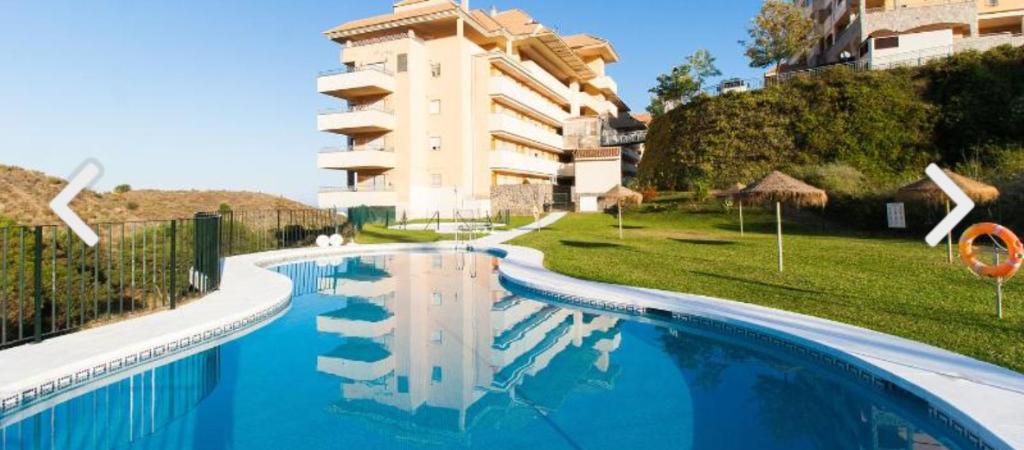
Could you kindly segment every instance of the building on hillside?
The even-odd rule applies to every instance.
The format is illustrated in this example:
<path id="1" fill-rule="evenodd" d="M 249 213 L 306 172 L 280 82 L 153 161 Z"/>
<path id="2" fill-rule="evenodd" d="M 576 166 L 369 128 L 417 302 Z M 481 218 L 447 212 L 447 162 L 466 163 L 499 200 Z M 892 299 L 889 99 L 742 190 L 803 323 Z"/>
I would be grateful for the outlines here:
<path id="1" fill-rule="evenodd" d="M 986 50 L 1003 44 L 1024 45 L 1024 0 L 795 0 L 814 21 L 817 40 L 807 51 L 790 61 L 786 69 L 795 70 L 845 62 L 855 62 L 864 67 L 879 69 L 900 66 L 919 65 L 936 58 L 948 56 L 966 50 Z"/>
<path id="2" fill-rule="evenodd" d="M 341 187 L 321 188 L 319 206 L 344 208 L 366 206 L 393 208 L 399 217 L 423 217 L 489 213 L 496 210 L 559 206 L 567 208 L 576 203 L 575 183 L 621 185 L 623 173 L 631 177 L 641 153 L 625 149 L 627 163 L 623 163 L 623 147 L 636 147 L 636 137 L 608 147 L 618 167 L 614 174 L 608 171 L 593 174 L 607 179 L 591 180 L 576 171 L 575 152 L 578 146 L 563 134 L 566 124 L 578 120 L 596 122 L 596 134 L 617 137 L 618 130 L 600 128 L 630 110 L 618 96 L 616 82 L 605 73 L 605 67 L 620 59 L 609 41 L 586 34 L 563 36 L 516 9 L 506 11 L 470 9 L 468 0 L 405 0 L 395 3 L 392 13 L 350 22 L 327 31 L 325 36 L 342 45 L 342 69 L 323 73 L 318 79 L 318 92 L 346 101 L 345 108 L 320 113 L 317 120 L 319 130 L 343 136 L 341 146 L 320 151 L 317 167 L 337 171 L 346 179 Z"/>

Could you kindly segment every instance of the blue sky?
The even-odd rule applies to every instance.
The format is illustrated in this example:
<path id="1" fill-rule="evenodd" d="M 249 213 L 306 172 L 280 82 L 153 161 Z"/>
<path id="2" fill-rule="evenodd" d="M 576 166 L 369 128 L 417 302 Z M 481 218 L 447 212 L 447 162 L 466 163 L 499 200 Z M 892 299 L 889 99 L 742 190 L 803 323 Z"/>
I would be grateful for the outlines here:
<path id="1" fill-rule="evenodd" d="M 102 161 L 107 172 L 97 187 L 103 191 L 124 182 L 136 188 L 249 190 L 279 194 L 313 204 L 318 186 L 342 183 L 340 173 L 316 170 L 314 157 L 321 146 L 337 144 L 338 138 L 315 131 L 315 111 L 337 105 L 334 101 L 315 92 L 316 72 L 338 66 L 338 46 L 322 37 L 321 31 L 347 21 L 390 11 L 391 0 L 218 0 L 162 1 L 130 0 L 6 0 L 0 26 L 0 163 L 30 168 L 65 177 L 87 156 Z M 738 43 L 760 0 L 701 1 L 693 0 L 471 0 L 474 8 L 520 8 L 565 34 L 588 32 L 610 39 L 623 59 L 608 70 L 618 81 L 621 95 L 635 111 L 644 110 L 654 78 L 698 48 L 708 48 L 718 59 L 719 66 L 727 76 L 755 77 L 760 71 L 749 68 Z"/>

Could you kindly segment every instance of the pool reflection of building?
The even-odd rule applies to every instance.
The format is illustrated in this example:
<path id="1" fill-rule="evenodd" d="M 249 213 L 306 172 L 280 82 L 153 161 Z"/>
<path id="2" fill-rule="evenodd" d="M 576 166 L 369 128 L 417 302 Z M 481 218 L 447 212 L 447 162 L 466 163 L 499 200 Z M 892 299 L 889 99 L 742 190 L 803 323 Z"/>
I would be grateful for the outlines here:
<path id="1" fill-rule="evenodd" d="M 317 331 L 340 336 L 338 347 L 317 357 L 318 370 L 341 378 L 341 399 L 333 409 L 338 413 L 355 415 L 389 425 L 407 438 L 425 439 L 429 436 L 463 439 L 475 425 L 504 416 L 518 406 L 529 406 L 529 411 L 557 408 L 565 396 L 581 385 L 611 388 L 616 372 L 610 356 L 619 346 L 618 319 L 584 314 L 509 295 L 498 283 L 492 256 L 474 253 L 454 255 L 449 254 L 403 255 L 345 261 L 341 269 L 318 279 L 321 294 L 346 296 L 345 307 L 318 317 Z M 361 286 L 358 294 L 348 295 L 347 286 Z M 488 418 L 490 411 L 502 412 Z M 373 288 L 358 283 L 373 283 Z"/>

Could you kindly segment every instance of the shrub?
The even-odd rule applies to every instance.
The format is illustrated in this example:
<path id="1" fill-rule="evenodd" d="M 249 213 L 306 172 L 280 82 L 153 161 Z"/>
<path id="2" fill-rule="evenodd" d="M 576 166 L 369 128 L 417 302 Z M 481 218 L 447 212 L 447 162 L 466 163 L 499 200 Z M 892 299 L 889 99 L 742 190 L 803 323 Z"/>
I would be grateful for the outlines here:
<path id="1" fill-rule="evenodd" d="M 128 203 L 127 201 L 126 208 L 129 210 L 133 211 L 138 209 L 139 207 L 139 205 L 135 202 L 129 201 Z"/>
<path id="2" fill-rule="evenodd" d="M 656 188 L 652 187 L 648 187 L 641 192 L 643 196 L 643 200 L 645 203 L 653 200 L 657 198 L 658 192 Z"/>
<path id="3" fill-rule="evenodd" d="M 118 194 L 123 194 L 131 191 L 132 189 L 130 185 L 128 184 L 121 184 L 114 187 L 113 191 Z"/>
<path id="4" fill-rule="evenodd" d="M 218 208 L 218 212 L 221 214 L 227 214 L 233 211 L 230 205 L 226 203 L 221 203 Z"/>

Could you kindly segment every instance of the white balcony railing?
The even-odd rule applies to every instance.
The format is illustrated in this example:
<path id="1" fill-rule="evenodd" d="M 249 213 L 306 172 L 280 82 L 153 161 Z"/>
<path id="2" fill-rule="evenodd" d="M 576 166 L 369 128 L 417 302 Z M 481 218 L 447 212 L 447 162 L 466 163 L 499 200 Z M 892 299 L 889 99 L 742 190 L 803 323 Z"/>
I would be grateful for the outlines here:
<path id="1" fill-rule="evenodd" d="M 564 140 L 562 136 L 557 133 L 553 132 L 527 122 L 505 114 L 492 114 L 490 118 L 490 131 L 494 134 L 510 139 L 518 141 L 524 141 L 531 144 L 541 146 L 553 151 L 561 151 L 564 144 Z"/>
<path id="2" fill-rule="evenodd" d="M 559 126 L 569 117 L 569 113 L 537 93 L 506 77 L 493 77 L 490 82 L 490 95 L 503 97 L 535 113 L 538 119 L 553 123 Z"/>
<path id="3" fill-rule="evenodd" d="M 392 74 L 379 65 L 367 65 L 357 68 L 346 68 L 322 72 L 317 80 L 317 88 L 320 93 L 344 99 L 348 99 L 371 95 L 383 95 L 395 92 L 396 87 L 395 80 Z"/>
<path id="4" fill-rule="evenodd" d="M 393 112 L 381 105 L 357 105 L 346 109 L 322 111 L 318 116 L 317 121 L 318 129 L 322 131 L 348 135 L 371 132 L 377 133 L 395 130 L 395 118 Z"/>
<path id="5" fill-rule="evenodd" d="M 590 84 L 596 88 L 603 91 L 617 94 L 618 90 L 617 83 L 611 78 L 605 75 L 590 80 Z"/>
<path id="6" fill-rule="evenodd" d="M 529 174 L 550 177 L 555 177 L 558 173 L 561 164 L 559 162 L 540 158 L 510 150 L 497 150 L 490 152 L 490 168 L 494 170 Z"/>
<path id="7" fill-rule="evenodd" d="M 318 203 L 321 208 L 346 208 L 364 206 L 395 206 L 397 198 L 395 192 L 388 190 L 364 190 L 359 187 L 345 186 L 339 187 L 325 187 L 321 188 L 318 197 Z"/>
<path id="8" fill-rule="evenodd" d="M 349 147 L 337 148 L 329 147 L 321 150 L 317 159 L 318 168 L 323 169 L 348 170 L 391 169 L 396 167 L 396 156 L 393 149 L 381 147 Z"/>
<path id="9" fill-rule="evenodd" d="M 570 88 L 535 64 L 533 63 L 523 63 L 512 58 L 503 52 L 495 51 L 485 54 L 491 63 L 507 72 L 516 74 L 517 78 L 521 78 L 525 82 L 553 97 L 557 98 L 563 105 L 569 105 L 571 98 L 571 93 Z"/>

